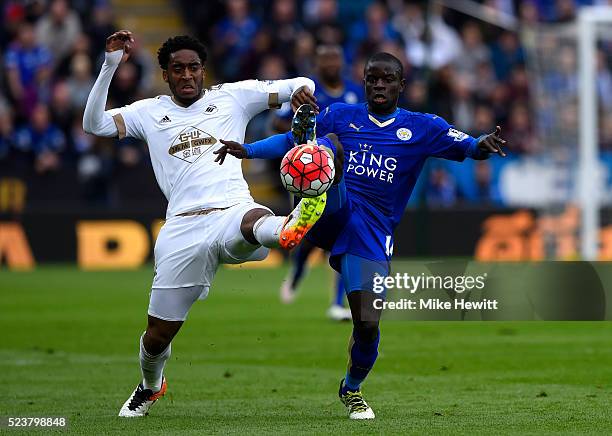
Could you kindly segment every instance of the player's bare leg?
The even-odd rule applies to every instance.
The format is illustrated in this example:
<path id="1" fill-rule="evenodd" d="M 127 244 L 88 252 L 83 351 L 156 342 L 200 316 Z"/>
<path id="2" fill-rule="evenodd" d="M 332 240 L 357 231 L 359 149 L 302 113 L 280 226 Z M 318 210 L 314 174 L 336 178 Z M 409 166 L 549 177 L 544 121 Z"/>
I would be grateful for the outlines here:
<path id="1" fill-rule="evenodd" d="M 335 150 L 330 149 L 324 146 L 323 146 L 332 156 L 334 160 L 335 174 L 334 180 L 334 184 L 337 184 L 341 179 L 343 175 L 344 161 L 344 149 L 336 134 L 330 133 L 325 136 L 330 139 L 333 144 L 334 144 Z"/>
<path id="2" fill-rule="evenodd" d="M 261 245 L 270 248 L 281 248 L 280 235 L 286 220 L 286 216 L 276 216 L 266 209 L 257 208 L 251 210 L 244 215 L 240 229 L 243 237 L 249 244 L 256 245 Z"/>
<path id="3" fill-rule="evenodd" d="M 277 217 L 271 214 L 269 210 L 260 208 L 249 210 L 243 217 L 240 228 L 242 234 L 246 241 L 254 245 L 262 245 L 268 247 L 278 247 L 278 242 L 280 234 L 280 230 L 284 221 L 284 217 Z M 260 239 L 255 235 L 256 223 L 258 228 L 258 235 Z"/>
<path id="4" fill-rule="evenodd" d="M 182 326 L 183 321 L 167 321 L 149 315 L 147 328 L 140 340 L 140 363 L 143 379 L 123 405 L 119 413 L 119 417 L 139 417 L 146 416 L 152 405 L 167 392 L 167 384 L 163 372 L 164 366 L 171 353 L 171 341 Z"/>
<path id="5" fill-rule="evenodd" d="M 147 328 L 142 338 L 143 344 L 147 351 L 154 355 L 160 354 L 162 352 L 167 349 L 175 335 L 178 333 L 184 321 L 167 321 L 148 315 L 148 323 Z"/>
<path id="6" fill-rule="evenodd" d="M 171 342 L 182 325 L 184 321 L 167 321 L 149 315 L 147 328 L 140 340 L 140 363 L 143 379 L 122 407 L 119 413 L 120 417 L 139 417 L 146 416 L 151 406 L 166 393 L 167 384 L 162 372 L 171 352 Z"/>
<path id="7" fill-rule="evenodd" d="M 326 195 L 313 198 L 303 198 L 288 216 L 274 216 L 269 210 L 259 208 L 253 209 L 246 213 L 241 224 L 241 231 L 244 238 L 249 244 L 260 245 L 270 248 L 281 248 L 290 249 L 295 247 L 302 239 L 307 232 L 311 229 L 321 216 L 325 207 Z"/>

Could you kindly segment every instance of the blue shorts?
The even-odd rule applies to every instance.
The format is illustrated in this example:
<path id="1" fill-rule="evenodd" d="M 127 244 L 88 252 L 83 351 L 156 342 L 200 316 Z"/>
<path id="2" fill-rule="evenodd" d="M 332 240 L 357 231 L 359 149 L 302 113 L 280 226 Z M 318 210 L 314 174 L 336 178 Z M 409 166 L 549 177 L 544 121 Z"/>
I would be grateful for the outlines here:
<path id="1" fill-rule="evenodd" d="M 356 291 L 365 291 L 376 292 L 374 286 L 374 281 L 375 277 L 385 277 L 389 275 L 389 263 L 382 261 L 374 261 L 350 254 L 345 254 L 340 256 L 341 272 L 341 279 L 347 294 Z M 380 296 L 384 298 L 385 294 L 383 290 Z"/>
<path id="2" fill-rule="evenodd" d="M 368 211 L 351 199 L 347 192 L 344 178 L 337 184 L 332 186 L 327 192 L 327 204 L 323 215 L 311 230 L 307 233 L 306 238 L 315 245 L 331 252 L 330 263 L 333 268 L 339 271 L 339 261 L 333 258 L 347 253 L 375 261 L 390 262 L 393 243 L 392 236 L 389 232 L 382 229 L 369 216 Z"/>
<path id="3" fill-rule="evenodd" d="M 306 238 L 315 245 L 330 252 L 330 265 L 337 271 L 341 273 L 343 283 L 347 293 L 358 290 L 373 291 L 373 280 L 376 275 L 387 276 L 389 272 L 390 256 L 389 250 L 385 248 L 385 241 L 390 241 L 383 231 L 379 231 L 363 217 L 363 213 L 352 204 L 347 194 L 344 178 L 337 184 L 332 186 L 327 192 L 327 202 L 325 210 L 322 216 L 315 226 L 307 233 Z"/>

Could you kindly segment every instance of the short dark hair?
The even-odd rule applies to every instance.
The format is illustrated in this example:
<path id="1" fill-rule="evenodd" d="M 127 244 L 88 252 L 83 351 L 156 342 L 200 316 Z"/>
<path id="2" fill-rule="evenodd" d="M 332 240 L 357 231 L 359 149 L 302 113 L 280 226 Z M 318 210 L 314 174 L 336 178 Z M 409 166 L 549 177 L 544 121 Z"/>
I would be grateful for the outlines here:
<path id="1" fill-rule="evenodd" d="M 205 46 L 197 39 L 187 35 L 178 36 L 172 37 L 166 40 L 157 52 L 159 65 L 162 69 L 167 70 L 171 54 L 183 49 L 193 50 L 197 53 L 201 60 L 203 65 L 205 64 L 207 57 L 207 51 Z"/>
<path id="2" fill-rule="evenodd" d="M 395 64 L 396 70 L 399 74 L 400 79 L 402 79 L 404 75 L 403 68 L 403 64 L 398 58 L 391 54 L 386 52 L 379 52 L 369 57 L 365 65 L 365 69 L 371 63 L 379 61 Z"/>

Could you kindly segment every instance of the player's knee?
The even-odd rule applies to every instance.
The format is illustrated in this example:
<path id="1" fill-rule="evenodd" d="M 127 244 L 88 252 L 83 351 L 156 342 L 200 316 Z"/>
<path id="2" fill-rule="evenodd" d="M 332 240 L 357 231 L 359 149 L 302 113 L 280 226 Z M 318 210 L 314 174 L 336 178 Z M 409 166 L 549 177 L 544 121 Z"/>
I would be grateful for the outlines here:
<path id="1" fill-rule="evenodd" d="M 163 352 L 170 345 L 172 337 L 171 339 L 166 335 L 160 334 L 159 332 L 147 330 L 147 331 L 143 339 L 143 344 L 147 352 L 154 356 L 159 354 Z"/>
<path id="2" fill-rule="evenodd" d="M 154 355 L 156 355 L 164 351 L 170 344 L 177 330 L 173 328 L 171 329 L 165 328 L 161 325 L 153 323 L 149 323 L 143 339 L 144 344 L 147 351 Z"/>
<path id="3" fill-rule="evenodd" d="M 169 332 L 161 329 L 155 328 L 151 328 L 147 330 L 147 336 L 149 337 L 150 341 L 156 344 L 165 345 L 169 344 L 174 336 Z"/>
<path id="4" fill-rule="evenodd" d="M 378 337 L 379 331 L 379 323 L 376 321 L 354 321 L 354 334 L 358 340 L 362 341 L 366 343 L 371 343 L 376 341 Z"/>

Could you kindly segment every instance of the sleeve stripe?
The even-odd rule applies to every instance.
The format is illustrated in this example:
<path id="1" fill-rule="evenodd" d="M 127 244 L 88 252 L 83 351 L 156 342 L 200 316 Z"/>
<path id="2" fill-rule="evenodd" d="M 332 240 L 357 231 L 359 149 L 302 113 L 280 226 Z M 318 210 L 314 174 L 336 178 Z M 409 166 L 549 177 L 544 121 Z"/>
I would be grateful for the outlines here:
<path id="1" fill-rule="evenodd" d="M 277 93 L 269 93 L 268 98 L 268 107 L 271 108 L 280 108 L 281 106 L 279 99 L 279 94 Z"/>
<path id="2" fill-rule="evenodd" d="M 118 132 L 119 139 L 122 139 L 126 137 L 126 127 L 125 122 L 123 116 L 119 113 L 112 116 L 113 119 L 117 128 Z"/>

